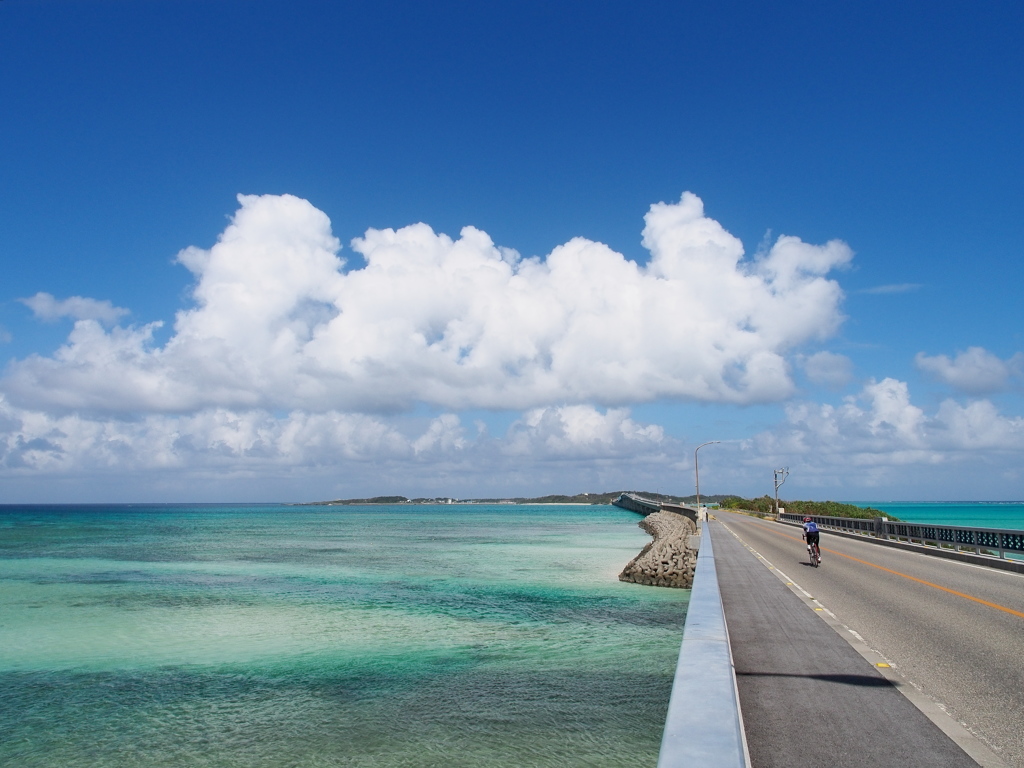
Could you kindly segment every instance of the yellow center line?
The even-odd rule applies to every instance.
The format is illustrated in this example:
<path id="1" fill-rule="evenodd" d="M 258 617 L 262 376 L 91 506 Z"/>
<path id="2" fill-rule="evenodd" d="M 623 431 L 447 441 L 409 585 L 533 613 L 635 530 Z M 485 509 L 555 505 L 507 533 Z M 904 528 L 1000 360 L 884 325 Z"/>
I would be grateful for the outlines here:
<path id="1" fill-rule="evenodd" d="M 1019 611 L 964 593 L 873 563 L 833 550 L 822 547 L 824 551 L 886 572 L 945 592 L 986 606 L 1024 619 L 1024 612 Z M 798 541 L 802 541 L 804 539 L 767 528 L 771 533 Z"/>

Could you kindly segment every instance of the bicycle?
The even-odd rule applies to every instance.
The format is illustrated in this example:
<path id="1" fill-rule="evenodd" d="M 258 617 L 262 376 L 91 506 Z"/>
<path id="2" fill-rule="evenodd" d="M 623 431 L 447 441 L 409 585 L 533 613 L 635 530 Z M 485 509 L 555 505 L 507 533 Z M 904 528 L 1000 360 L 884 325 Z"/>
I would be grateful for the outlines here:
<path id="1" fill-rule="evenodd" d="M 807 545 L 809 555 L 810 563 L 813 567 L 818 567 L 821 561 L 820 550 L 817 543 L 812 543 Z"/>

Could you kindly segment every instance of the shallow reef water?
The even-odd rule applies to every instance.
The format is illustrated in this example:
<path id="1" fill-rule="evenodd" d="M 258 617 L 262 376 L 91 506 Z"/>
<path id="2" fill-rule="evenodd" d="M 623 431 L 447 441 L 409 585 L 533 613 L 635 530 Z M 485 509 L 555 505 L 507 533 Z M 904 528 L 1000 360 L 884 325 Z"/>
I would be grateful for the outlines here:
<path id="1" fill-rule="evenodd" d="M 0 748 L 0 764 L 30 767 L 187 766 L 608 766 L 655 764 L 689 592 L 619 583 L 617 573 L 649 540 L 634 514 L 613 507 L 477 505 L 367 507 L 207 506 L 0 507 Z"/>

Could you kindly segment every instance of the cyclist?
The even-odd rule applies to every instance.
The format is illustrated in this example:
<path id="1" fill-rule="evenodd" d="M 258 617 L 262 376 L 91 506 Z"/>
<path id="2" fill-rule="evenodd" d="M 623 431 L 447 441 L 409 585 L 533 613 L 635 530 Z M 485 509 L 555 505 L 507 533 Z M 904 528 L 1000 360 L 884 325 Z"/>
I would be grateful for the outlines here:
<path id="1" fill-rule="evenodd" d="M 808 552 L 812 553 L 812 544 L 819 564 L 821 560 L 820 551 L 820 533 L 816 524 L 811 517 L 803 517 L 803 537 L 807 544 Z"/>

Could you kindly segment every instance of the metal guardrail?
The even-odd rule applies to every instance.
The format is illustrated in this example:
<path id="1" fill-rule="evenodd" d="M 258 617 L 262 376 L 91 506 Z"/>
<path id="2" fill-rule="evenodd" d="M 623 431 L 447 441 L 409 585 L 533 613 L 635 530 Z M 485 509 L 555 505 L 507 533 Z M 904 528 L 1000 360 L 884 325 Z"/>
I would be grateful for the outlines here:
<path id="1" fill-rule="evenodd" d="M 704 522 L 694 581 L 684 627 L 684 633 L 668 709 L 657 768 L 749 768 L 750 763 L 740 707 L 730 643 L 718 582 L 709 524 Z"/>
<path id="2" fill-rule="evenodd" d="M 939 525 L 886 520 L 882 518 L 862 519 L 781 513 L 779 519 L 800 524 L 804 517 L 810 517 L 821 528 L 864 534 L 884 539 L 904 540 L 956 551 L 972 551 L 976 554 L 994 556 L 1004 560 L 1008 554 L 1024 554 L 1024 530 Z"/>

